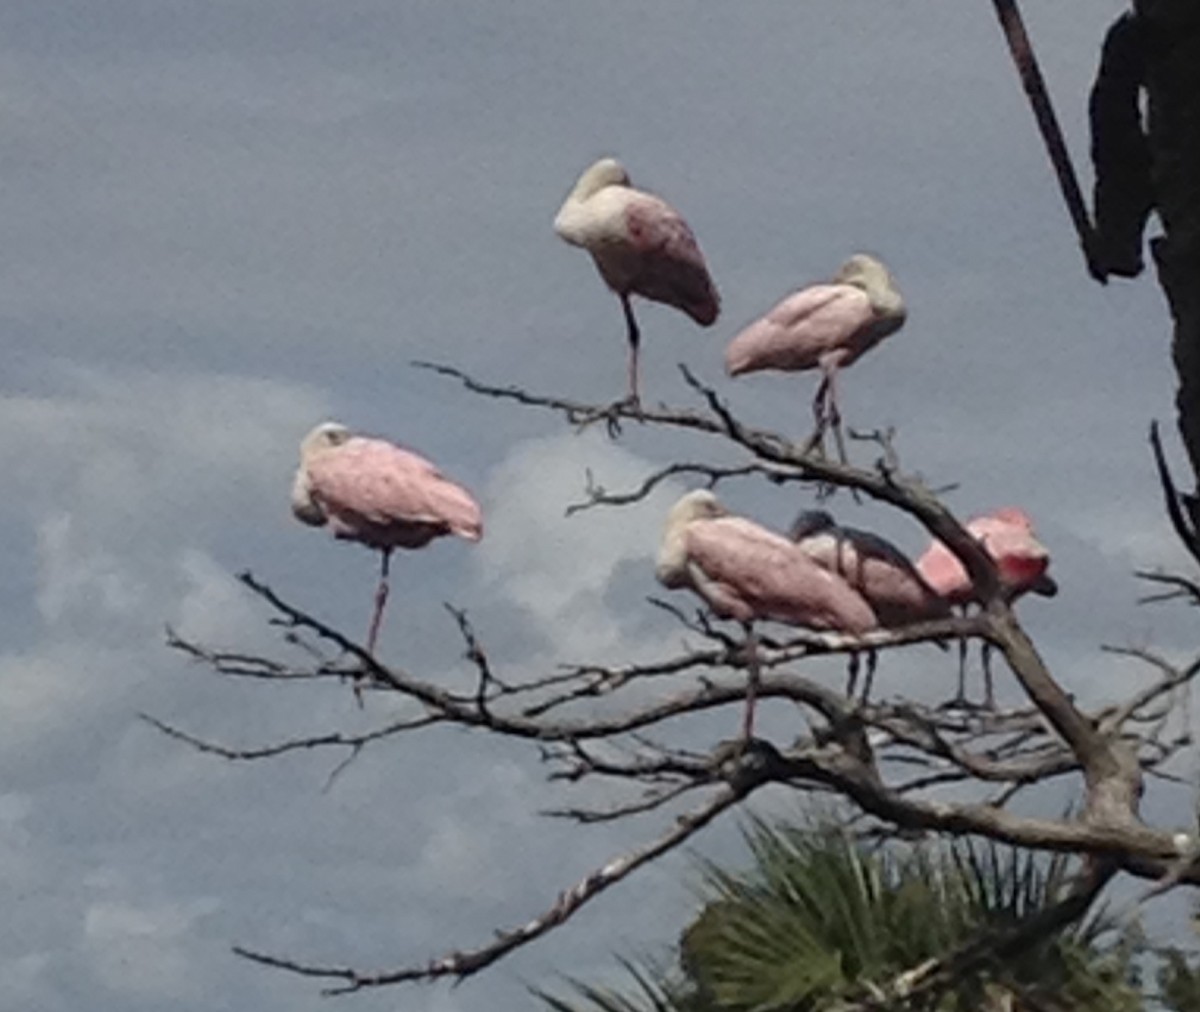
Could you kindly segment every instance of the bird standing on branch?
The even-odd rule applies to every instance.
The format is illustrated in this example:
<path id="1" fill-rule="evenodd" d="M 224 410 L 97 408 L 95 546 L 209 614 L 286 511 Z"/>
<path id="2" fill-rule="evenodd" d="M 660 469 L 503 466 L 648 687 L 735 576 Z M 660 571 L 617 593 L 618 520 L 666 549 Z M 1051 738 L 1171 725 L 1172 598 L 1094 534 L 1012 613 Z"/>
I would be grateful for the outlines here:
<path id="1" fill-rule="evenodd" d="M 732 376 L 761 370 L 804 371 L 818 367 L 823 375 L 812 404 L 816 428 L 808 444 L 809 449 L 822 445 L 824 432 L 832 427 L 842 461 L 846 458 L 835 384 L 838 370 L 849 365 L 904 324 L 907 312 L 903 299 L 885 265 L 876 257 L 858 253 L 845 261 L 832 282 L 808 286 L 785 298 L 761 318 L 744 329 L 730 342 L 725 355 L 727 372 Z"/>
<path id="2" fill-rule="evenodd" d="M 682 496 L 669 512 L 655 572 L 660 583 L 671 589 L 687 588 L 699 595 L 719 618 L 740 621 L 746 633 L 749 681 L 742 735 L 747 742 L 752 736 L 755 699 L 759 678 L 757 648 L 753 631 L 754 621 L 769 620 L 802 627 L 861 634 L 879 626 L 876 615 L 863 596 L 840 576 L 821 567 L 787 539 L 745 518 L 734 516 L 708 490 L 695 490 Z"/>
<path id="3" fill-rule="evenodd" d="M 947 617 L 950 613 L 949 604 L 925 581 L 912 562 L 900 549 L 885 539 L 868 531 L 838 525 L 827 511 L 810 510 L 800 513 L 789 530 L 789 538 L 810 558 L 824 569 L 841 577 L 865 599 L 876 615 L 880 626 L 890 628 Z M 869 696 L 876 658 L 875 651 L 867 651 L 867 673 L 863 693 L 864 702 Z M 852 663 L 847 695 L 853 698 L 857 676 L 857 662 Z"/>
<path id="4" fill-rule="evenodd" d="M 1047 573 L 1050 562 L 1049 552 L 1035 535 L 1032 520 L 1024 510 L 1014 507 L 1004 507 L 971 519 L 964 528 L 979 541 L 995 564 L 1006 598 L 1010 601 L 1029 592 L 1051 597 L 1057 593 L 1057 584 Z M 935 539 L 916 563 L 916 567 L 928 584 L 944 599 L 954 604 L 966 604 L 977 600 L 976 590 L 961 562 L 944 544 Z"/>
<path id="5" fill-rule="evenodd" d="M 561 207 L 554 221 L 554 230 L 563 240 L 590 252 L 603 279 L 621 301 L 627 328 L 629 403 L 636 407 L 640 402 L 639 377 L 640 332 L 630 301 L 633 295 L 670 305 L 688 314 L 696 323 L 706 327 L 717 321 L 720 305 L 718 294 L 692 230 L 680 214 L 659 197 L 633 188 L 626 170 L 615 158 L 602 158 L 583 173 Z"/>
<path id="6" fill-rule="evenodd" d="M 1047 571 L 1050 563 L 1049 550 L 1035 537 L 1032 519 L 1024 510 L 1014 507 L 1004 507 L 971 519 L 965 525 L 965 530 L 977 539 L 994 562 L 1005 598 L 1010 602 L 1029 592 L 1049 597 L 1057 595 L 1057 584 Z M 962 563 L 943 543 L 935 539 L 916 563 L 916 568 L 927 583 L 947 602 L 965 607 L 978 600 L 978 593 Z M 989 663 L 989 645 L 984 643 L 985 706 L 994 707 L 994 688 Z M 965 654 L 960 654 L 959 686 L 956 702 L 965 701 Z"/>
<path id="7" fill-rule="evenodd" d="M 446 478 L 428 459 L 381 438 L 357 435 L 341 424 L 329 421 L 316 426 L 300 443 L 301 462 L 295 477 L 291 497 L 292 513 L 303 522 L 316 527 L 327 526 L 336 538 L 358 542 L 381 552 L 381 570 L 367 641 L 367 652 L 373 655 L 388 591 L 389 559 L 394 548 L 418 549 L 438 537 L 452 534 L 473 542 L 482 537 L 482 517 L 479 505 L 467 490 Z"/>
<path id="8" fill-rule="evenodd" d="M 894 544 L 871 532 L 838 525 L 827 511 L 809 510 L 801 513 L 790 528 L 789 535 L 802 551 L 825 569 L 842 577 L 868 601 L 883 627 L 889 628 L 945 617 L 949 614 L 948 604 L 923 578 L 911 560 Z"/>

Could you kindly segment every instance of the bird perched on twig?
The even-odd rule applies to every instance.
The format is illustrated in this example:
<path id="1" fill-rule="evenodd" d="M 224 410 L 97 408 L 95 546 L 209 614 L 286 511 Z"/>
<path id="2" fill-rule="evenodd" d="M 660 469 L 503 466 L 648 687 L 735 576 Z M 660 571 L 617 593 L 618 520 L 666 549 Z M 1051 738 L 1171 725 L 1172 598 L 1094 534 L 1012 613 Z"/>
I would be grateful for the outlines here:
<path id="1" fill-rule="evenodd" d="M 367 652 L 373 655 L 388 591 L 390 554 L 395 548 L 416 549 L 443 535 L 456 535 L 474 543 L 482 537 L 482 511 L 468 491 L 444 476 L 431 461 L 384 439 L 359 435 L 337 422 L 324 422 L 309 432 L 300 445 L 300 460 L 291 495 L 292 512 L 300 521 L 316 527 L 326 526 L 336 538 L 355 541 L 381 552 L 381 573 L 367 639 Z"/>
<path id="2" fill-rule="evenodd" d="M 827 511 L 810 509 L 799 514 L 789 530 L 789 537 L 802 551 L 826 570 L 841 577 L 865 599 L 885 629 L 950 616 L 950 606 L 924 579 L 909 558 L 897 547 L 882 537 L 868 531 L 838 525 Z M 875 663 L 875 651 L 868 651 L 867 674 L 863 694 L 864 702 L 869 695 Z M 846 695 L 853 697 L 858 666 L 853 664 Z"/>
<path id="3" fill-rule="evenodd" d="M 554 221 L 555 232 L 567 242 L 590 252 L 604 281 L 620 300 L 626 323 L 629 348 L 628 370 L 629 404 L 639 405 L 639 358 L 640 332 L 630 301 L 633 294 L 680 309 L 702 326 L 711 326 L 719 316 L 719 296 L 693 232 L 681 215 L 661 198 L 634 188 L 624 167 L 615 158 L 602 158 L 584 171 L 562 205 Z"/>
<path id="4" fill-rule="evenodd" d="M 1050 598 L 1058 593 L 1057 583 L 1047 572 L 1050 562 L 1049 552 L 1035 535 L 1032 520 L 1024 510 L 1016 507 L 1003 507 L 969 520 L 963 528 L 978 540 L 995 564 L 1004 595 L 1010 602 L 1030 592 Z M 964 566 L 943 543 L 935 539 L 916 562 L 916 568 L 928 584 L 947 602 L 965 607 L 978 600 L 977 591 Z M 994 708 L 994 689 L 989 663 L 989 646 L 984 643 L 985 705 Z M 961 662 L 957 703 L 965 700 L 965 670 Z"/>
<path id="5" fill-rule="evenodd" d="M 1006 598 L 1011 601 L 1029 592 L 1053 597 L 1057 592 L 1057 584 L 1047 572 L 1050 562 L 1049 551 L 1036 537 L 1032 520 L 1024 510 L 1016 507 L 1003 507 L 971 519 L 964 526 L 982 545 L 995 564 Z M 934 540 L 915 564 L 925 581 L 944 599 L 954 604 L 965 604 L 977 600 L 976 590 L 961 562 L 942 542 Z"/>
<path id="6" fill-rule="evenodd" d="M 904 324 L 907 312 L 903 299 L 885 265 L 875 257 L 860 253 L 848 258 L 831 282 L 812 285 L 789 295 L 758 320 L 741 331 L 728 346 L 725 356 L 727 371 L 732 376 L 763 370 L 804 371 L 818 367 L 822 374 L 812 407 L 816 427 L 807 448 L 822 446 L 824 432 L 832 427 L 842 461 L 846 457 L 835 383 L 839 369 L 846 367 Z"/>
<path id="7" fill-rule="evenodd" d="M 755 697 L 760 676 L 753 622 L 770 620 L 801 627 L 861 634 L 878 626 L 877 617 L 863 596 L 840 576 L 821 567 L 786 538 L 747 519 L 732 515 L 709 490 L 694 490 L 679 499 L 669 513 L 657 561 L 656 577 L 666 588 L 688 588 L 700 596 L 718 617 L 740 621 L 746 633 L 749 678 L 742 736 L 747 741 L 752 737 Z"/>

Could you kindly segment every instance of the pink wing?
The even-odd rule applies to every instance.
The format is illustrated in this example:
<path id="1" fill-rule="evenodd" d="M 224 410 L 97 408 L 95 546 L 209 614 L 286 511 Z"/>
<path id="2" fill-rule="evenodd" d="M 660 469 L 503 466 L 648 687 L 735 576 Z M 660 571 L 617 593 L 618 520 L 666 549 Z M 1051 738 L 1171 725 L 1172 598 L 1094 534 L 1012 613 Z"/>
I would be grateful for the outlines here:
<path id="1" fill-rule="evenodd" d="M 947 605 L 922 577 L 909 559 L 894 545 L 873 533 L 852 528 L 837 528 L 815 534 L 798 542 L 798 547 L 822 567 L 841 576 L 864 597 L 878 617 L 881 625 L 889 627 L 945 616 L 948 612 Z"/>
<path id="2" fill-rule="evenodd" d="M 735 337 L 726 350 L 726 367 L 730 375 L 766 369 L 800 371 L 815 368 L 823 356 L 834 355 L 836 365 L 849 365 L 877 340 L 870 328 L 875 319 L 869 298 L 863 290 L 851 285 L 813 285 L 789 296 Z"/>
<path id="3" fill-rule="evenodd" d="M 1032 533 L 1032 520 L 1022 511 L 1010 508 L 972 519 L 965 525 L 965 529 L 979 540 L 996 564 L 1001 579 L 1014 598 L 1033 589 L 1043 581 L 1050 562 L 1048 552 Z M 939 541 L 934 541 L 917 563 L 918 570 L 926 581 L 944 598 L 954 603 L 966 603 L 974 598 L 974 588 L 963 566 L 948 548 Z"/>
<path id="4" fill-rule="evenodd" d="M 934 540 L 916 563 L 916 568 L 924 580 L 944 599 L 953 604 L 964 604 L 972 600 L 974 595 L 974 587 L 968 577 L 965 569 L 949 549 L 942 542 Z"/>
<path id="5" fill-rule="evenodd" d="M 702 253 L 691 229 L 681 215 L 661 199 L 649 194 L 640 193 L 625 206 L 625 224 L 629 241 L 638 258 L 638 269 L 628 289 L 646 298 L 673 306 L 685 312 L 701 325 L 708 326 L 716 321 L 721 303 Z"/>
<path id="6" fill-rule="evenodd" d="M 481 508 L 466 490 L 443 476 L 429 460 L 381 439 L 354 437 L 338 448 L 317 456 L 307 467 L 313 495 L 329 513 L 335 533 L 377 546 L 419 547 L 440 534 L 452 533 L 475 542 L 482 536 Z"/>
<path id="7" fill-rule="evenodd" d="M 695 521 L 686 527 L 687 556 L 713 584 L 710 593 L 703 593 L 720 616 L 741 620 L 768 619 L 806 627 L 861 633 L 878 626 L 875 614 L 860 594 L 839 577 L 821 568 L 784 538 L 742 518 L 732 517 Z"/>

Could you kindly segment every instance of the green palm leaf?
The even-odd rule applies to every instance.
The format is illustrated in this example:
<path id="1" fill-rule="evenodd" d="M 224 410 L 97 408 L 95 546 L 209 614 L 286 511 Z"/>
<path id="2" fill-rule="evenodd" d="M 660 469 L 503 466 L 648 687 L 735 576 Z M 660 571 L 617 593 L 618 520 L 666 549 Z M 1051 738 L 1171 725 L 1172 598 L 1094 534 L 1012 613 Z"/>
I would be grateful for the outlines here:
<path id="1" fill-rule="evenodd" d="M 746 870 L 734 873 L 707 862 L 701 865 L 702 911 L 681 936 L 679 972 L 627 966 L 634 988 L 624 994 L 572 981 L 572 1001 L 541 995 L 553 1012 L 820 1012 L 834 1009 L 928 960 L 942 957 L 982 934 L 1010 927 L 1056 900 L 1068 877 L 1068 863 L 989 843 L 957 842 L 950 847 L 882 848 L 870 851 L 838 828 L 771 824 L 755 820 L 744 831 L 752 862 Z M 1132 951 L 1101 913 L 1013 957 L 986 965 L 925 1007 L 952 1012 L 1088 1010 L 1092 1012 L 1134 1012 L 1142 1007 L 1134 982 Z"/>

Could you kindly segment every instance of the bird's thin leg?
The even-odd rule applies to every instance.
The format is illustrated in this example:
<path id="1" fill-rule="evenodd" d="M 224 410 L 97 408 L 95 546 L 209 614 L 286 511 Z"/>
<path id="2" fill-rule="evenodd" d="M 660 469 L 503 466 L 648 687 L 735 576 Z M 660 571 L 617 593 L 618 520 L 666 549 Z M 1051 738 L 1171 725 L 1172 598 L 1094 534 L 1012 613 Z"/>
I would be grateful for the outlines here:
<path id="1" fill-rule="evenodd" d="M 826 388 L 826 405 L 824 413 L 827 426 L 832 429 L 839 460 L 843 464 L 848 464 L 848 459 L 844 435 L 842 428 L 840 410 L 837 403 L 836 386 L 836 367 L 832 367 L 828 373 Z"/>
<path id="2" fill-rule="evenodd" d="M 743 718 L 742 733 L 743 742 L 747 744 L 752 740 L 753 734 L 754 714 L 757 691 L 760 679 L 759 659 L 756 639 L 753 629 L 752 623 L 744 623 L 746 637 L 745 644 L 747 659 L 748 683 L 746 697 L 746 704 Z"/>
<path id="3" fill-rule="evenodd" d="M 985 709 L 994 711 L 996 707 L 993 676 L 991 664 L 992 645 L 985 640 L 982 645 L 981 652 L 985 691 L 984 704 Z"/>
<path id="4" fill-rule="evenodd" d="M 828 374 L 822 371 L 822 377 L 812 402 L 812 412 L 814 420 L 814 430 L 802 449 L 804 453 L 818 452 L 820 456 L 824 458 L 824 435 L 827 425 L 827 419 L 825 411 L 826 395 L 830 379 Z"/>
<path id="5" fill-rule="evenodd" d="M 629 393 L 628 400 L 629 404 L 635 407 L 640 405 L 639 353 L 640 343 L 640 330 L 637 323 L 630 300 L 629 295 L 623 294 L 620 297 L 627 327 L 627 333 L 629 345 L 628 376 Z"/>
<path id="6" fill-rule="evenodd" d="M 966 672 L 968 648 L 968 642 L 965 636 L 960 636 L 958 643 L 958 688 L 954 702 L 960 706 L 966 704 Z"/>
<path id="7" fill-rule="evenodd" d="M 375 646 L 380 628 L 383 612 L 389 593 L 389 568 L 391 548 L 381 549 L 381 565 L 380 578 L 374 601 L 374 609 L 369 627 L 367 643 L 367 653 L 374 656 Z"/>
<path id="8" fill-rule="evenodd" d="M 873 649 L 867 650 L 866 671 L 866 675 L 864 681 L 864 686 L 861 699 L 861 703 L 864 705 L 868 702 L 870 693 L 873 686 L 873 680 L 876 669 L 878 657 L 878 652 Z"/>
<path id="9" fill-rule="evenodd" d="M 850 701 L 854 698 L 860 667 L 860 655 L 856 652 L 851 652 L 848 657 L 848 675 L 846 691 L 846 696 Z"/>
<path id="10" fill-rule="evenodd" d="M 961 634 L 957 639 L 958 667 L 957 692 L 953 699 L 943 704 L 943 708 L 965 708 L 967 704 L 966 695 L 966 673 L 968 649 L 968 639 Z M 963 606 L 961 613 L 965 618 L 968 610 L 968 606 Z"/>

